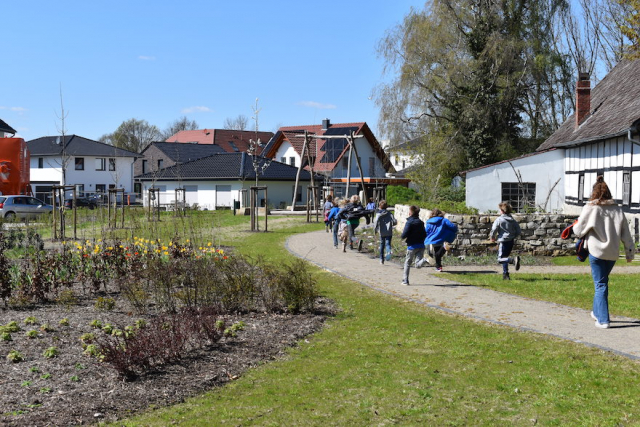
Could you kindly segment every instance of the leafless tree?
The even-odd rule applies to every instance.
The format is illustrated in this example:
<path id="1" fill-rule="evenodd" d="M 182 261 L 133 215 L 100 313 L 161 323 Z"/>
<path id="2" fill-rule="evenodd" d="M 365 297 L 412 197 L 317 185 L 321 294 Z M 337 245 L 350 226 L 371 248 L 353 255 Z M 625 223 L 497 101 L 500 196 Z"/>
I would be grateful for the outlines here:
<path id="1" fill-rule="evenodd" d="M 223 125 L 223 129 L 236 130 L 242 131 L 247 129 L 249 119 L 244 115 L 241 114 L 234 118 L 225 118 Z"/>
<path id="2" fill-rule="evenodd" d="M 181 131 L 190 130 L 197 130 L 199 127 L 198 123 L 194 120 L 189 120 L 185 115 L 172 123 L 168 125 L 162 133 L 163 134 L 162 139 L 166 140 L 177 133 Z"/>

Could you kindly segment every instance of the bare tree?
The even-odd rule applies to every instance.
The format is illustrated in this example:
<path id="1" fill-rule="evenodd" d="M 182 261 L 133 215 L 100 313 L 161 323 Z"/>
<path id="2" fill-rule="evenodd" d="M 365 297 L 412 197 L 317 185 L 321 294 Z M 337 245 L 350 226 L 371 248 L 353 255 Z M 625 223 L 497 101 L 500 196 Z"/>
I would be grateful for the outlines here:
<path id="1" fill-rule="evenodd" d="M 61 148 L 60 154 L 61 154 L 59 163 L 61 168 L 62 178 L 61 185 L 66 185 L 66 173 L 71 157 L 67 151 L 66 131 L 65 122 L 68 113 L 65 113 L 62 92 L 61 83 L 60 86 L 60 98 L 61 112 L 58 118 L 60 122 L 60 125 L 59 129 L 56 123 L 57 130 L 60 135 L 56 142 Z"/>
<path id="2" fill-rule="evenodd" d="M 223 129 L 236 130 L 243 131 L 247 129 L 249 119 L 244 115 L 241 114 L 234 118 L 225 118 L 223 125 Z"/>
<path id="3" fill-rule="evenodd" d="M 199 127 L 198 123 L 194 120 L 189 120 L 185 115 L 168 125 L 162 133 L 163 134 L 162 139 L 166 140 L 177 133 L 181 131 L 190 130 L 197 130 Z"/>

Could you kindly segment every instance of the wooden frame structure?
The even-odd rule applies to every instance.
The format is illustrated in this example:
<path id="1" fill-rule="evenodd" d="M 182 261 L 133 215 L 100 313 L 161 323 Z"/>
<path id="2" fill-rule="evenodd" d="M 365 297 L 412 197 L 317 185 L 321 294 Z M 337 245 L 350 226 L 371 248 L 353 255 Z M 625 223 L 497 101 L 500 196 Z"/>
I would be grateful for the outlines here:
<path id="1" fill-rule="evenodd" d="M 124 205 L 125 193 L 124 188 L 109 188 L 108 191 L 108 223 L 110 228 L 118 228 L 118 201 L 118 193 L 122 194 L 121 195 L 120 202 L 121 213 L 121 227 L 124 228 Z"/>
<path id="2" fill-rule="evenodd" d="M 64 203 L 66 191 L 72 191 L 72 195 L 73 203 L 72 207 L 73 215 L 73 239 L 77 239 L 77 214 L 76 209 L 77 189 L 75 185 L 52 185 L 52 204 L 53 208 L 52 213 L 52 233 L 54 240 L 59 239 L 65 239 L 65 225 Z M 60 227 L 58 230 L 58 223 Z"/>
<path id="3" fill-rule="evenodd" d="M 156 187 L 150 187 L 148 190 L 148 216 L 150 221 L 160 221 L 160 189 Z"/>
<path id="4" fill-rule="evenodd" d="M 251 231 L 259 231 L 258 198 L 260 191 L 264 191 L 265 207 L 265 213 L 264 232 L 268 231 L 268 216 L 267 212 L 268 208 L 268 197 L 267 186 L 250 186 L 250 211 Z"/>
<path id="5" fill-rule="evenodd" d="M 307 199 L 306 222 L 311 222 L 312 213 L 311 212 L 313 209 L 315 212 L 315 218 L 316 216 L 315 222 L 319 222 L 319 208 L 318 204 L 320 191 L 320 187 L 316 186 L 308 186 L 307 189 Z M 315 206 L 311 205 L 311 200 L 314 200 Z"/>

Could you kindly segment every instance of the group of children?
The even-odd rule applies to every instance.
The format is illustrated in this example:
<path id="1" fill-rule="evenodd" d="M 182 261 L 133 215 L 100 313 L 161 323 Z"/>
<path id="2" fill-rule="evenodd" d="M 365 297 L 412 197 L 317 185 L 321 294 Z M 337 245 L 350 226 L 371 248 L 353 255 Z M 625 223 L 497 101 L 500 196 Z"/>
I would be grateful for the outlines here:
<path id="1" fill-rule="evenodd" d="M 390 258 L 393 229 L 398 223 L 393 214 L 387 210 L 387 202 L 383 200 L 379 202 L 377 211 L 374 201 L 370 198 L 366 208 L 361 205 L 359 196 L 355 195 L 348 199 L 339 201 L 328 195 L 324 207 L 326 232 L 332 231 L 334 248 L 338 249 L 338 239 L 342 242 L 343 252 L 346 252 L 347 243 L 352 250 L 355 242 L 358 241 L 358 251 L 362 249 L 363 241 L 356 238 L 355 231 L 359 224 L 360 218 L 365 217 L 368 225 L 372 214 L 376 214 L 373 224 L 374 232 L 380 235 L 379 252 L 381 265 Z M 425 249 L 434 258 L 436 272 L 442 272 L 442 258 L 446 252 L 446 244 L 454 241 L 457 234 L 457 225 L 445 218 L 443 212 L 437 208 L 432 210 L 426 225 L 419 217 L 420 207 L 410 206 L 407 220 L 401 236 L 407 246 L 404 264 L 402 284 L 409 285 L 409 275 L 411 266 L 419 268 L 429 261 L 424 257 Z M 511 215 L 512 209 L 508 203 L 504 202 L 498 205 L 501 214 L 494 222 L 489 236 L 492 242 L 498 241 L 498 262 L 503 266 L 503 280 L 510 280 L 509 265 L 514 265 L 517 271 L 520 267 L 520 256 L 510 257 L 515 240 L 521 233 L 520 227 Z"/>

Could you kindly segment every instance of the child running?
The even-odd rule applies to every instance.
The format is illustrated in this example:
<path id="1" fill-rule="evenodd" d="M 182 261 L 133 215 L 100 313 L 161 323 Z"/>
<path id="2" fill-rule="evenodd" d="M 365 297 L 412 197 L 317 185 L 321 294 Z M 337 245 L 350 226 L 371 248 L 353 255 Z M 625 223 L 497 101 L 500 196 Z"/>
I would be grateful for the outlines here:
<path id="1" fill-rule="evenodd" d="M 392 213 L 386 210 L 388 206 L 386 201 L 382 200 L 379 204 L 379 209 L 374 220 L 374 233 L 380 233 L 380 263 L 384 265 L 385 257 L 385 248 L 390 247 L 393 234 L 393 228 L 397 223 L 397 221 Z"/>
<path id="2" fill-rule="evenodd" d="M 442 256 L 446 253 L 445 242 L 450 243 L 454 241 L 457 233 L 457 226 L 444 217 L 444 212 L 436 208 L 432 210 L 430 218 L 428 219 L 425 227 L 427 236 L 424 243 L 427 248 L 431 245 L 436 264 L 435 268 L 437 272 L 442 272 Z"/>
<path id="3" fill-rule="evenodd" d="M 328 215 L 332 207 L 334 206 L 333 201 L 333 196 L 331 195 L 327 195 L 326 198 L 325 202 L 323 206 L 323 214 L 326 232 L 329 232 L 331 227 L 330 228 L 331 223 L 328 218 Z"/>
<path id="4" fill-rule="evenodd" d="M 409 207 L 409 217 L 405 225 L 401 238 L 404 239 L 407 245 L 407 250 L 404 265 L 402 285 L 409 285 L 409 274 L 411 265 L 413 262 L 416 268 L 420 268 L 424 261 L 423 257 L 425 248 L 424 241 L 426 237 L 425 224 L 419 217 L 420 208 L 413 205 Z"/>
<path id="5" fill-rule="evenodd" d="M 515 239 L 522 233 L 519 225 L 511 215 L 512 208 L 507 202 L 503 202 L 498 205 L 501 214 L 494 222 L 490 234 L 490 238 L 492 242 L 498 241 L 498 263 L 502 264 L 503 268 L 503 280 L 510 280 L 508 265 L 511 264 L 515 265 L 515 270 L 518 271 L 520 267 L 520 256 L 509 257 L 513 248 Z"/>

